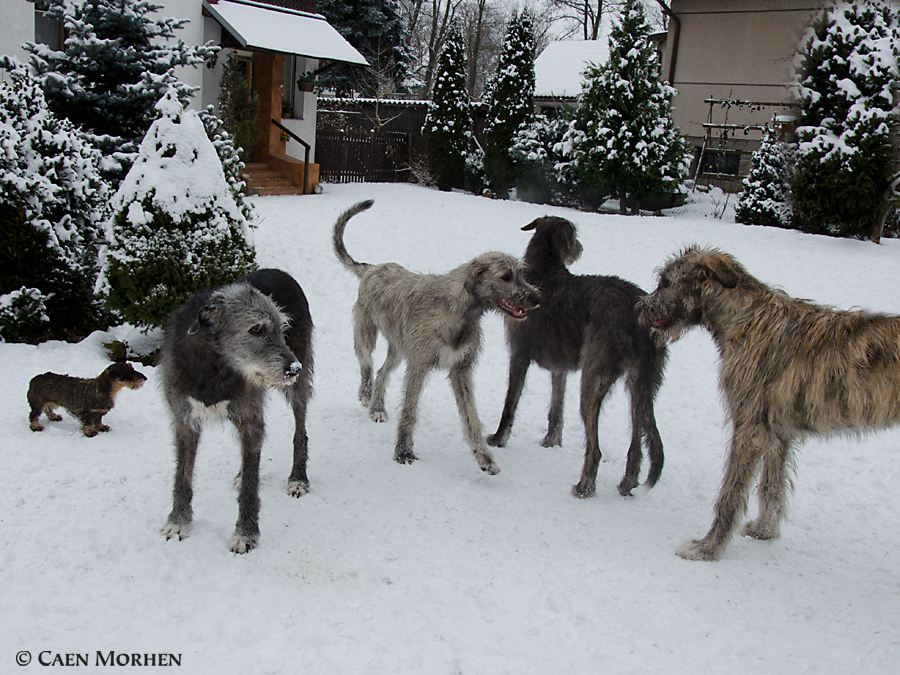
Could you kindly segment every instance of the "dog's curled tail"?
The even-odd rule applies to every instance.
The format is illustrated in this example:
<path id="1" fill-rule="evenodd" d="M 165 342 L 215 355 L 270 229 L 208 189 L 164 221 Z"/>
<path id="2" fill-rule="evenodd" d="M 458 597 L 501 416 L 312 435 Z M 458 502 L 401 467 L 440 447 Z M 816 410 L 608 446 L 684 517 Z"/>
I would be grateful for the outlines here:
<path id="1" fill-rule="evenodd" d="M 349 270 L 353 272 L 359 277 L 364 269 L 370 266 L 368 263 L 361 263 L 353 259 L 346 250 L 343 240 L 344 232 L 348 221 L 352 217 L 368 209 L 373 205 L 374 201 L 372 199 L 357 203 L 341 214 L 335 224 L 333 234 L 333 249 L 336 256 L 341 263 Z"/>

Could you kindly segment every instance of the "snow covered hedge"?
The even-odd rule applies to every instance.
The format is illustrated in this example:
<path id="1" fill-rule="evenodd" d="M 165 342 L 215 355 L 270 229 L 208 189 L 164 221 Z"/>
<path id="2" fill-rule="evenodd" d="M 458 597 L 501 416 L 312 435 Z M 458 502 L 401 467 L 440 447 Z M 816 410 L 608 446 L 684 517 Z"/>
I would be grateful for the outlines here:
<path id="1" fill-rule="evenodd" d="M 162 326 L 168 314 L 199 288 L 230 282 L 255 268 L 255 253 L 251 243 L 248 220 L 233 196 L 215 148 L 208 138 L 199 113 L 184 110 L 173 90 L 156 105 L 161 117 L 152 125 L 140 146 L 137 159 L 112 200 L 113 217 L 107 228 L 108 246 L 101 289 L 108 294 L 107 305 L 135 325 Z"/>
<path id="2" fill-rule="evenodd" d="M 879 0 L 863 3 L 841 3 L 824 11 L 804 37 L 797 62 L 803 124 L 798 130 L 800 138 L 797 176 L 794 189 L 796 226 L 808 232 L 878 239 L 889 204 L 888 197 L 892 181 L 891 152 L 891 127 L 897 123 L 892 91 L 900 80 L 897 57 L 900 50 L 900 14 L 895 5 Z"/>
<path id="3" fill-rule="evenodd" d="M 40 85 L 21 68 L 11 70 L 9 81 L 0 83 L 0 256 L 0 292 L 3 296 L 0 331 L 4 339 L 34 342 L 49 338 L 72 339 L 83 337 L 101 323 L 101 305 L 94 300 L 93 288 L 98 272 L 98 248 L 107 193 L 98 171 L 99 155 L 72 124 L 58 118 L 48 110 Z"/>

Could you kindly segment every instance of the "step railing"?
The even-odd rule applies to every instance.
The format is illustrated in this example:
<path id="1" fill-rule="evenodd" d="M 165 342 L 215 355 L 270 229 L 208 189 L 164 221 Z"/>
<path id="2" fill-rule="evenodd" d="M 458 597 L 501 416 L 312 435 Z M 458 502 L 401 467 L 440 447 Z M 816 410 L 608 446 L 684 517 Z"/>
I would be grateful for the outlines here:
<path id="1" fill-rule="evenodd" d="M 304 169 L 304 177 L 303 194 L 305 195 L 310 193 L 309 186 L 310 175 L 309 171 L 311 146 L 289 129 L 273 118 L 272 119 L 272 124 L 282 132 L 286 134 L 291 138 L 299 143 L 305 148 Z"/>

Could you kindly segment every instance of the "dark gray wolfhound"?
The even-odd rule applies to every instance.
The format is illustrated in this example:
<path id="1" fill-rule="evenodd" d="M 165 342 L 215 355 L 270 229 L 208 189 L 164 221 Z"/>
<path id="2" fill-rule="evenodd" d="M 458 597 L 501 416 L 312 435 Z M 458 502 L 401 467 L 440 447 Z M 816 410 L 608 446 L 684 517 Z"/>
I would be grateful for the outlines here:
<path id="1" fill-rule="evenodd" d="M 598 436 L 598 417 L 604 399 L 611 386 L 624 375 L 631 402 L 632 436 L 627 458 L 625 474 L 617 488 L 622 495 L 628 495 L 637 484 L 642 458 L 642 439 L 647 445 L 651 465 L 645 485 L 652 487 L 659 480 L 664 460 L 663 447 L 654 417 L 654 398 L 662 381 L 667 349 L 655 345 L 647 329 L 639 325 L 636 304 L 646 294 L 634 284 L 614 276 L 572 275 L 567 268 L 580 257 L 582 250 L 575 226 L 565 218 L 546 216 L 521 228 L 526 231 L 535 230 L 524 255 L 526 280 L 537 287 L 541 294 L 541 304 L 525 321 L 507 324 L 507 337 L 510 348 L 509 386 L 498 430 L 486 440 L 490 445 L 504 446 L 508 439 L 529 366 L 533 362 L 551 372 L 552 391 L 547 433 L 541 444 L 546 448 L 562 443 L 564 395 L 568 371 L 581 370 L 581 415 L 585 429 L 586 449 L 581 479 L 573 488 L 573 495 L 584 498 L 593 495 L 601 455 Z"/>
<path id="2" fill-rule="evenodd" d="M 172 509 L 163 533 L 167 538 L 187 536 L 192 516 L 192 476 L 202 424 L 208 418 L 216 417 L 230 419 L 239 434 L 243 458 L 237 480 L 239 513 L 230 550 L 243 554 L 256 546 L 259 534 L 258 518 L 260 505 L 258 493 L 260 453 L 264 435 L 264 405 L 267 388 L 280 388 L 292 407 L 295 423 L 293 443 L 293 467 L 288 480 L 288 494 L 301 497 L 308 491 L 306 417 L 313 377 L 312 324 L 305 295 L 296 281 L 282 270 L 264 269 L 248 274 L 232 284 L 199 291 L 171 314 L 167 323 L 160 361 L 164 391 L 173 416 L 176 456 Z"/>
<path id="3" fill-rule="evenodd" d="M 439 275 L 414 273 L 394 263 L 372 264 L 356 262 L 348 253 L 342 240 L 348 219 L 372 206 L 372 200 L 356 204 L 341 215 L 335 224 L 333 238 L 334 251 L 339 261 L 360 279 L 358 297 L 354 307 L 354 345 L 361 372 L 359 399 L 368 408 L 373 421 L 386 421 L 384 395 L 390 373 L 405 359 L 406 365 L 403 402 L 394 457 L 398 463 L 408 464 L 417 459 L 413 451 L 413 435 L 419 398 L 427 376 L 435 368 L 447 369 L 468 442 L 481 469 L 491 475 L 500 472 L 485 444 L 482 428 L 475 406 L 472 370 L 481 346 L 481 316 L 488 310 L 495 310 L 514 320 L 522 320 L 538 303 L 541 295 L 525 281 L 521 264 L 516 258 L 503 253 L 486 253 L 446 274 Z M 373 352 L 379 330 L 388 342 L 387 356 L 373 384 Z"/>
<path id="4" fill-rule="evenodd" d="M 720 386 L 733 433 L 712 525 L 705 537 L 682 545 L 678 554 L 690 560 L 718 559 L 746 511 L 749 490 L 758 472 L 759 517 L 743 525 L 742 534 L 759 539 L 778 538 L 790 487 L 796 442 L 810 436 L 883 428 L 900 424 L 900 317 L 857 311 L 840 311 L 790 297 L 753 277 L 732 257 L 718 250 L 690 247 L 669 260 L 659 271 L 658 288 L 641 303 L 642 318 L 660 344 L 673 342 L 692 326 L 705 326 L 710 332 L 720 352 Z"/>
<path id="5" fill-rule="evenodd" d="M 59 421 L 63 418 L 53 411 L 59 407 L 65 408 L 79 420 L 83 434 L 88 437 L 96 436 L 100 432 L 109 432 L 109 427 L 102 422 L 102 417 L 112 409 L 118 392 L 123 388 L 138 389 L 146 382 L 147 378 L 127 363 L 117 363 L 107 367 L 97 378 L 80 378 L 48 372 L 34 377 L 30 382 L 27 397 L 30 408 L 29 420 L 32 431 L 42 431 L 44 427 L 39 422 L 39 417 L 44 412 L 50 421 Z"/>

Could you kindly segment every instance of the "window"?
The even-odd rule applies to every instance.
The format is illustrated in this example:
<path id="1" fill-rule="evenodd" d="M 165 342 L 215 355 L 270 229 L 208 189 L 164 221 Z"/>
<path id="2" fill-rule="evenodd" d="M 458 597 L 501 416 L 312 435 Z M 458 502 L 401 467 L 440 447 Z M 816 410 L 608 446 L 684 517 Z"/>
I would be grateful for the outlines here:
<path id="1" fill-rule="evenodd" d="M 47 6 L 46 2 L 37 1 L 35 4 L 35 16 L 34 20 L 35 32 L 34 41 L 39 44 L 44 44 L 56 50 L 61 50 L 63 46 L 64 36 L 62 21 L 57 19 L 51 19 L 45 17 Z"/>
<path id="2" fill-rule="evenodd" d="M 739 172 L 741 153 L 714 151 L 708 150 L 703 153 L 700 166 L 699 174 L 717 174 L 738 175 Z"/>

